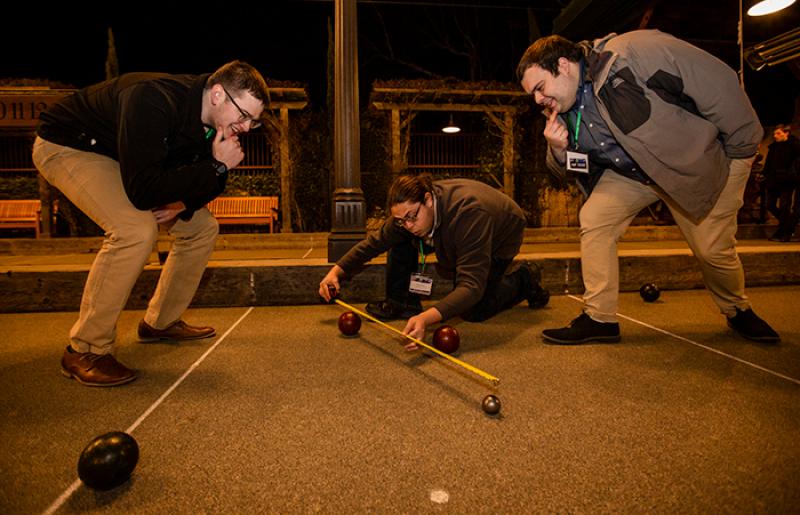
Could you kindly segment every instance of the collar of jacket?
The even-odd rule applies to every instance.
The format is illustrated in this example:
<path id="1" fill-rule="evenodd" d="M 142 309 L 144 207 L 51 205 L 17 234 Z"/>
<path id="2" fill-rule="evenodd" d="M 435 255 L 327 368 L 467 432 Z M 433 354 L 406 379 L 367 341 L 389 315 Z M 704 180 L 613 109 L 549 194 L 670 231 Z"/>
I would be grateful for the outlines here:
<path id="1" fill-rule="evenodd" d="M 586 72 L 584 80 L 590 80 L 595 83 L 595 89 L 606 81 L 612 65 L 619 55 L 609 50 L 605 50 L 605 44 L 611 39 L 618 35 L 615 33 L 611 33 L 603 38 L 595 40 L 592 42 L 584 41 L 580 43 L 586 60 Z"/>
<path id="2" fill-rule="evenodd" d="M 201 140 L 205 140 L 205 129 L 201 118 L 202 112 L 203 93 L 210 74 L 205 74 L 197 77 L 190 86 L 187 97 L 187 101 L 181 109 L 180 114 L 182 118 L 182 133 L 186 134 L 193 139 L 197 138 Z"/>
<path id="3" fill-rule="evenodd" d="M 442 187 L 434 182 L 432 192 L 431 192 L 433 197 L 435 216 L 433 225 L 431 231 L 428 236 L 433 239 L 434 235 L 442 222 L 443 214 L 443 204 L 441 201 L 441 195 Z"/>

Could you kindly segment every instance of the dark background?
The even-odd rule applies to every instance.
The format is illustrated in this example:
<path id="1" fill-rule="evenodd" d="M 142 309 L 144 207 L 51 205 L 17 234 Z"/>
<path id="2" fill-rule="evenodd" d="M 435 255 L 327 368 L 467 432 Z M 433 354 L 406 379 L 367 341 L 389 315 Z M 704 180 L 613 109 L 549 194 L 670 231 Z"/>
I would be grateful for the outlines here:
<path id="1" fill-rule="evenodd" d="M 4 8 L 5 20 L 0 35 L 3 49 L 0 79 L 44 79 L 79 88 L 104 79 L 108 28 L 112 26 L 120 71 L 161 71 L 179 73 L 205 73 L 232 59 L 242 59 L 258 67 L 267 78 L 307 84 L 314 110 L 322 108 L 326 98 L 329 29 L 333 29 L 334 2 L 329 0 L 263 0 L 259 2 L 216 2 L 205 6 L 175 2 L 106 3 L 103 8 L 81 3 L 55 6 L 40 3 Z M 564 26 L 562 8 L 575 6 L 566 0 L 398 1 L 362 1 L 358 2 L 360 99 L 365 103 L 373 79 L 457 78 L 463 80 L 514 81 L 515 65 L 533 36 L 550 33 L 561 22 L 560 32 L 573 39 L 591 38 L 637 28 L 643 15 L 649 14 L 648 27 L 662 29 L 705 49 L 737 69 L 739 48 L 737 42 L 738 3 L 730 0 L 595 1 L 598 10 Z M 786 64 L 756 72 L 745 65 L 745 86 L 765 126 L 792 121 L 799 92 L 796 65 Z M 745 47 L 800 26 L 800 8 L 797 3 L 781 13 L 759 18 L 744 17 Z"/>

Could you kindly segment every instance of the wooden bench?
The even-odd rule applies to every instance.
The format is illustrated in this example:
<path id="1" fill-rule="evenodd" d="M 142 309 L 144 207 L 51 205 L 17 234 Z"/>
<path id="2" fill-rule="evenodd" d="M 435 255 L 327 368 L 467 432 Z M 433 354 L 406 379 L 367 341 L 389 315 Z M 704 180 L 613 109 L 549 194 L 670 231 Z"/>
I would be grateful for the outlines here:
<path id="1" fill-rule="evenodd" d="M 211 201 L 207 206 L 220 224 L 268 224 L 270 233 L 274 232 L 274 223 L 278 217 L 278 197 L 268 196 L 252 196 L 250 197 L 219 197 Z"/>
<path id="2" fill-rule="evenodd" d="M 37 200 L 0 200 L 0 229 L 17 228 L 25 228 L 34 229 L 36 238 L 40 237 L 40 223 L 41 201 Z"/>

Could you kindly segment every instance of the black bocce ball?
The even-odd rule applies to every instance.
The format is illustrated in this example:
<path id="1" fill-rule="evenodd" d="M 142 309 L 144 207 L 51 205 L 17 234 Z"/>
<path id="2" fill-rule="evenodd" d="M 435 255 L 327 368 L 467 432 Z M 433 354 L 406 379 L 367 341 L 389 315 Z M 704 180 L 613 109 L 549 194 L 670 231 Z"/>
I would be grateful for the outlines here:
<path id="1" fill-rule="evenodd" d="M 653 283 L 649 283 L 642 285 L 639 291 L 640 295 L 644 301 L 649 302 L 653 302 L 657 300 L 660 296 L 660 291 L 658 287 Z"/>
<path id="2" fill-rule="evenodd" d="M 81 453 L 78 463 L 78 473 L 80 480 L 90 488 L 97 490 L 109 490 L 122 484 L 128 480 L 138 461 L 139 455 L 139 448 L 135 439 L 127 433 L 119 431 L 113 431 L 94 438 Z"/>

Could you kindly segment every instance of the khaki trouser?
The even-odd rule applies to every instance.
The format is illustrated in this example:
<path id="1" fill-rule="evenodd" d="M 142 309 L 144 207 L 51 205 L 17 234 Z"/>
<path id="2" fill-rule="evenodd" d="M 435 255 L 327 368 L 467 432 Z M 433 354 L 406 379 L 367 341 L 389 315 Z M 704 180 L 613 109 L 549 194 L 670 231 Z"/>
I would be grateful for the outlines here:
<path id="1" fill-rule="evenodd" d="M 119 163 L 108 157 L 55 144 L 37 137 L 33 149 L 33 161 L 46 180 L 58 189 L 105 231 L 105 240 L 93 263 L 84 288 L 79 316 L 70 333 L 71 345 L 76 351 L 103 354 L 112 352 L 116 333 L 116 324 L 134 285 L 153 251 L 159 228 L 151 211 L 142 211 L 133 206 L 123 188 Z M 162 329 L 180 318 L 193 298 L 214 246 L 218 232 L 218 223 L 207 209 L 203 208 L 194 213 L 189 221 L 178 220 L 169 230 L 175 241 L 163 269 L 154 295 L 150 301 L 144 319 L 151 326 Z"/>
<path id="2" fill-rule="evenodd" d="M 729 317 L 735 314 L 735 308 L 747 309 L 750 305 L 744 290 L 744 272 L 736 250 L 737 213 L 743 203 L 743 196 L 753 159 L 731 160 L 728 181 L 718 201 L 709 214 L 699 223 L 692 221 L 658 186 L 646 185 L 613 172 L 605 172 L 580 211 L 581 239 L 581 263 L 585 292 L 583 297 L 584 309 L 591 318 L 601 322 L 616 322 L 619 288 L 619 269 L 617 243 L 635 216 L 644 208 L 658 199 L 664 200 L 701 267 L 704 282 L 722 313 Z"/>

